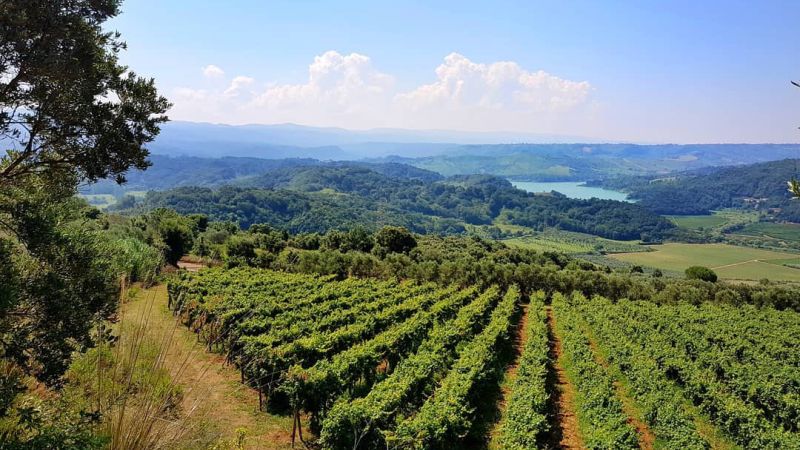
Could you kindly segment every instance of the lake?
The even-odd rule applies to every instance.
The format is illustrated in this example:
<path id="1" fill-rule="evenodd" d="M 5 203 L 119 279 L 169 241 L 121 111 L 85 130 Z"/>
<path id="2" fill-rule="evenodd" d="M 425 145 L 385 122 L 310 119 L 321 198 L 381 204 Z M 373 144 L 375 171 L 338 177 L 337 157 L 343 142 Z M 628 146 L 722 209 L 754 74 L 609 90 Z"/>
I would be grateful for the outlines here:
<path id="1" fill-rule="evenodd" d="M 536 193 L 556 191 L 570 198 L 585 199 L 596 198 L 623 201 L 632 201 L 627 199 L 627 194 L 617 191 L 596 187 L 587 186 L 582 182 L 534 182 L 510 181 L 514 186 L 522 190 Z"/>

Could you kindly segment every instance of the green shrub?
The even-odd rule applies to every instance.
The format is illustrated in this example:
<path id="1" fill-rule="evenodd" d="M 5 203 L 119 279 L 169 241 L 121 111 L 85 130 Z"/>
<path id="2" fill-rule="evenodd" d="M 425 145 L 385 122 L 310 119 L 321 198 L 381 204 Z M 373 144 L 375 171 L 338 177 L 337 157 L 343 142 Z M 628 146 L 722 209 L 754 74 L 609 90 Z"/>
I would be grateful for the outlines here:
<path id="1" fill-rule="evenodd" d="M 698 279 L 703 281 L 712 282 L 716 282 L 718 277 L 716 273 L 712 270 L 706 267 L 702 266 L 691 266 L 685 270 L 685 274 L 688 279 Z"/>

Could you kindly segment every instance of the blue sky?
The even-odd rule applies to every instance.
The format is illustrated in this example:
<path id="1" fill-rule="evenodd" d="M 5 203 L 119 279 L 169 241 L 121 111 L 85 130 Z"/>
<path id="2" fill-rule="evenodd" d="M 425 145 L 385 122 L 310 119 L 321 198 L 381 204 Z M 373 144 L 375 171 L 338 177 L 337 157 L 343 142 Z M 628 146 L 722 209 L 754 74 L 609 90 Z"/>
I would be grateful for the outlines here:
<path id="1" fill-rule="evenodd" d="M 139 73 L 155 77 L 162 92 L 175 103 L 171 116 L 175 119 L 231 123 L 294 123 L 352 128 L 395 127 L 528 132 L 636 142 L 800 142 L 800 90 L 789 85 L 789 79 L 800 79 L 800 1 L 424 1 L 396 2 L 366 1 L 250 1 L 126 0 L 122 15 L 108 25 L 122 33 L 129 47 L 122 60 Z"/>

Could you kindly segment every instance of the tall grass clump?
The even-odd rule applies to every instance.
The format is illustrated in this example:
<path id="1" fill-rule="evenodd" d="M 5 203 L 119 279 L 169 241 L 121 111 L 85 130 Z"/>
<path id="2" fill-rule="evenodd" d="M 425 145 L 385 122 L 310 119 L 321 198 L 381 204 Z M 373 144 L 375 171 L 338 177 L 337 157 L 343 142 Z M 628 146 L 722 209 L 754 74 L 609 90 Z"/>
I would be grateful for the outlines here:
<path id="1" fill-rule="evenodd" d="M 95 432 L 107 442 L 106 449 L 115 450 L 167 449 L 210 446 L 211 442 L 204 443 L 196 442 L 198 436 L 214 439 L 198 427 L 204 426 L 198 404 L 185 404 L 184 391 L 178 383 L 192 354 L 181 354 L 171 347 L 178 324 L 155 324 L 150 321 L 154 300 L 141 298 L 136 301 L 149 302 L 140 308 L 140 312 L 128 315 L 122 313 L 114 329 L 99 329 L 101 343 L 78 357 L 72 365 L 67 375 L 69 396 L 85 410 L 95 411 L 99 418 Z"/>

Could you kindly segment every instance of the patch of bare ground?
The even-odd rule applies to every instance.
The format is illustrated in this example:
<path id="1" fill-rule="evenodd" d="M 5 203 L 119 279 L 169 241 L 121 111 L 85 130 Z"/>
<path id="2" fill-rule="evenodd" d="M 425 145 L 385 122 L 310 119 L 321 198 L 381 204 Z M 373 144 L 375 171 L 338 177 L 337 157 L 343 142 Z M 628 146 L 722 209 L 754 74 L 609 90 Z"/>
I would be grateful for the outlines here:
<path id="1" fill-rule="evenodd" d="M 551 437 L 551 447 L 562 449 L 581 449 L 585 448 L 580 435 L 579 426 L 575 406 L 576 391 L 574 386 L 570 381 L 563 367 L 563 350 L 562 343 L 556 331 L 556 320 L 552 308 L 549 304 L 546 308 L 551 347 L 551 359 L 554 363 L 554 386 L 552 399 L 555 419 L 554 428 Z"/>
<path id="2" fill-rule="evenodd" d="M 205 264 L 199 261 L 193 261 L 185 258 L 181 258 L 177 263 L 177 267 L 185 270 L 189 272 L 196 272 L 203 268 L 207 267 Z"/>
<path id="3" fill-rule="evenodd" d="M 245 430 L 244 449 L 282 449 L 291 447 L 293 418 L 289 416 L 280 416 L 259 411 L 258 393 L 240 382 L 240 375 L 236 368 L 226 365 L 223 355 L 207 352 L 203 343 L 199 342 L 197 336 L 178 322 L 168 309 L 166 286 L 158 285 L 151 288 L 139 291 L 133 300 L 123 304 L 122 309 L 123 320 L 147 322 L 146 330 L 155 340 L 162 341 L 169 346 L 165 354 L 166 366 L 171 372 L 174 382 L 182 388 L 183 394 L 181 411 L 201 431 L 205 439 L 235 441 L 239 430 Z M 303 434 L 307 437 L 312 435 L 306 428 Z M 304 425 L 309 422 L 303 417 Z"/>

